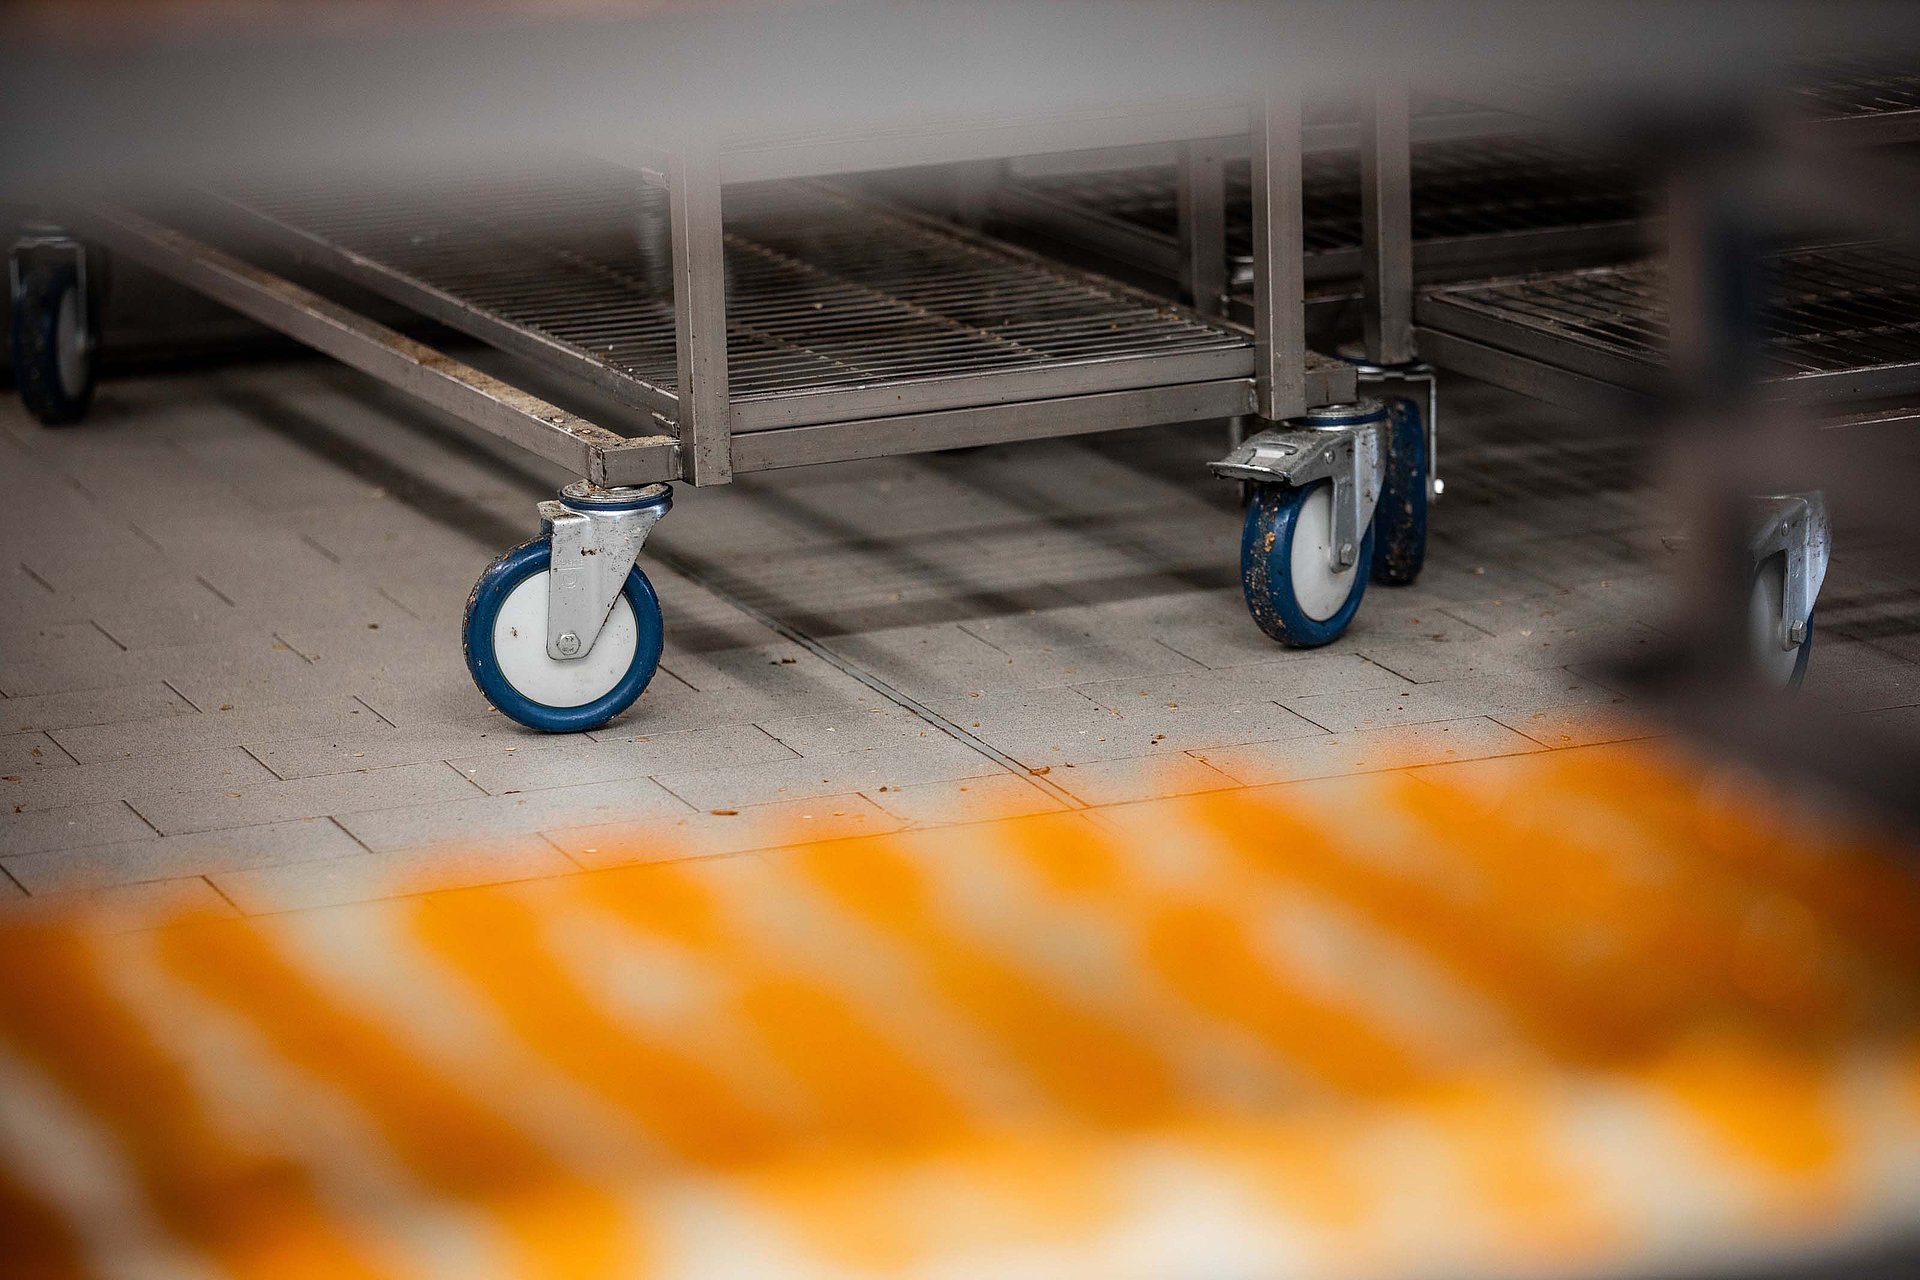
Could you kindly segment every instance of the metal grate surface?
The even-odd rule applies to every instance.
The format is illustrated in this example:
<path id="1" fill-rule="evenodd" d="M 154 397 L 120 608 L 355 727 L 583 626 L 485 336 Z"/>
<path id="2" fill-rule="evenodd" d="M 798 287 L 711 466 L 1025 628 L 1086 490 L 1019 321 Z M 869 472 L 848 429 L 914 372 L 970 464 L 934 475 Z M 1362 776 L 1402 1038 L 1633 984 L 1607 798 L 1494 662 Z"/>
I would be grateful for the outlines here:
<path id="1" fill-rule="evenodd" d="M 1920 363 L 1920 253 L 1900 246 L 1876 243 L 1788 250 L 1772 256 L 1763 324 L 1765 377 L 1779 379 L 1881 370 Z M 1663 272 L 1655 262 L 1559 274 L 1432 291 L 1421 300 L 1421 321 L 1436 328 L 1488 339 L 1506 329 L 1504 346 L 1542 356 L 1557 346 L 1567 365 L 1578 365 L 1581 350 L 1654 366 L 1663 362 L 1667 343 Z"/>
<path id="2" fill-rule="evenodd" d="M 1920 110 L 1920 75 L 1915 58 L 1899 59 L 1824 58 L 1808 60 L 1796 68 L 1793 82 L 1786 86 L 1788 93 L 1818 118 L 1856 118 Z"/>
<path id="3" fill-rule="evenodd" d="M 1645 215 L 1642 189 L 1625 166 L 1537 138 L 1519 136 L 1424 143 L 1413 153 L 1414 237 L 1419 243 L 1628 222 Z M 1051 196 L 1125 221 L 1172 240 L 1178 229 L 1175 171 L 1169 166 L 1025 181 Z M 1362 242 L 1358 154 L 1332 151 L 1303 158 L 1305 248 L 1310 255 L 1357 249 Z M 1229 255 L 1244 259 L 1252 253 L 1250 169 L 1240 162 L 1226 172 Z"/>
<path id="4" fill-rule="evenodd" d="M 772 183 L 729 188 L 725 202 L 730 382 L 735 401 L 1157 359 L 1244 350 L 1251 370 L 1251 338 L 1240 330 L 1213 325 L 1150 297 L 817 185 Z M 625 171 L 585 164 L 560 171 L 525 171 L 457 181 L 425 181 L 375 196 L 328 189 L 252 191 L 228 197 L 259 216 L 427 285 L 478 312 L 564 346 L 624 375 L 669 393 L 675 385 L 675 352 L 666 196 Z"/>

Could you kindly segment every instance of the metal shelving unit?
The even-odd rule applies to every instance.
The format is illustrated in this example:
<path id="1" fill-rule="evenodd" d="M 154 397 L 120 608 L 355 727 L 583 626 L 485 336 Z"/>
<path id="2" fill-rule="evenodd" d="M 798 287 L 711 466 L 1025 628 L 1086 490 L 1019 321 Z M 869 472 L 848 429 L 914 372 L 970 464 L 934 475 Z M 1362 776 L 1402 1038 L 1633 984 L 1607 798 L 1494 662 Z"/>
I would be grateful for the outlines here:
<path id="1" fill-rule="evenodd" d="M 1837 57 L 1808 60 L 1785 89 L 1802 119 L 1802 127 L 1823 140 L 1850 145 L 1878 145 L 1920 141 L 1920 76 L 1913 72 L 1910 58 L 1899 62 Z"/>
<path id="2" fill-rule="evenodd" d="M 1507 95 L 1490 94 L 1488 111 L 1450 100 L 1428 100 L 1412 112 L 1412 268 L 1425 285 L 1481 280 L 1523 272 L 1607 265 L 1640 257 L 1652 233 L 1647 179 L 1623 161 L 1526 131 L 1555 118 L 1553 86 L 1520 85 Z M 1115 155 L 1104 168 L 1005 174 L 990 193 L 994 228 L 1119 269 L 1153 286 L 1193 294 L 1192 246 L 1181 239 L 1182 170 L 1170 159 L 1146 165 Z M 1897 63 L 1858 58 L 1822 58 L 1799 63 L 1782 89 L 1800 134 L 1825 145 L 1880 146 L 1920 140 L 1920 77 Z M 1321 104 L 1303 160 L 1305 276 L 1312 301 L 1352 296 L 1360 275 L 1363 238 L 1358 126 L 1342 118 L 1342 107 Z M 1230 313 L 1245 316 L 1252 258 L 1247 169 L 1227 147 L 1221 151 L 1225 188 L 1224 223 Z"/>
<path id="3" fill-rule="evenodd" d="M 997 434 L 1051 433 L 1062 426 L 1035 402 L 1099 395 L 1103 426 L 1121 427 L 1161 419 L 1172 387 L 1193 416 L 1224 416 L 1248 411 L 1255 358 L 1251 332 L 1199 318 L 1164 301 L 935 221 L 808 181 L 746 184 L 729 193 L 726 212 L 727 360 L 735 471 L 846 457 L 868 420 L 905 418 L 895 437 L 870 452 L 905 452 L 949 439 L 970 411 L 1008 405 Z M 414 187 L 400 196 L 343 196 L 329 189 L 234 193 L 221 197 L 222 213 L 240 228 L 488 343 L 571 370 L 626 404 L 673 419 L 680 409 L 666 193 L 611 165 L 581 164 L 564 169 Z M 1343 370 L 1334 362 L 1312 357 L 1309 398 L 1335 398 Z"/>
<path id="4" fill-rule="evenodd" d="M 1434 362 L 1571 407 L 1603 410 L 1650 398 L 1661 389 L 1668 343 L 1666 294 L 1662 269 L 1656 261 L 1425 290 L 1416 303 L 1419 349 Z M 1779 250 L 1768 259 L 1774 287 L 1764 314 L 1763 374 L 1768 394 L 1830 409 L 1920 396 L 1920 251 L 1883 242 Z"/>
<path id="5" fill-rule="evenodd" d="M 1485 277 L 1544 263 L 1566 265 L 1616 260 L 1639 249 L 1646 239 L 1644 193 L 1632 173 L 1621 163 L 1524 134 L 1418 142 L 1412 150 L 1413 269 L 1422 281 Z M 994 193 L 994 212 L 1009 228 L 1080 245 L 1148 277 L 1179 283 L 1184 261 L 1179 235 L 1179 174 L 1173 165 L 1089 173 L 1011 178 Z M 1362 235 L 1360 159 L 1349 150 L 1311 153 L 1303 158 L 1305 271 L 1309 285 L 1351 286 L 1361 272 Z M 1242 292 L 1252 275 L 1248 168 L 1231 162 L 1226 167 L 1226 240 L 1229 287 Z"/>
<path id="6" fill-rule="evenodd" d="M 611 154 L 523 162 L 497 156 L 484 170 L 368 183 L 283 175 L 173 194 L 163 214 L 106 204 L 82 207 L 35 245 L 38 331 L 76 334 L 88 243 L 100 244 L 573 472 L 581 479 L 538 508 L 543 535 L 497 559 L 469 599 L 463 639 L 475 683 L 505 715 L 550 732 L 596 728 L 636 699 L 660 660 L 660 605 L 635 560 L 649 531 L 671 506 L 670 481 L 704 486 L 775 468 L 1169 423 L 1250 418 L 1297 423 L 1324 406 L 1344 406 L 1316 437 L 1352 451 L 1382 439 L 1385 413 L 1357 412 L 1355 366 L 1307 352 L 1300 210 L 1301 105 L 1297 94 L 1275 87 L 1248 98 L 1173 101 L 1023 118 L 945 119 L 886 129 L 739 140 L 679 136 L 666 148 L 622 140 Z M 1237 132 L 1248 139 L 1252 320 L 1244 326 L 821 180 L 822 176 L 1092 147 L 1175 144 L 1185 153 Z M 343 299 L 363 289 L 515 357 L 510 382 L 384 326 Z M 1363 533 L 1334 521 L 1346 539 L 1321 559 L 1356 608 L 1366 580 Z M 73 338 L 35 386 L 90 385 L 89 345 Z M 1349 525 L 1371 514 L 1382 472 L 1376 447 L 1357 463 L 1373 487 L 1338 489 Z M 1219 167 L 1207 172 L 1206 242 L 1220 243 Z M 262 264 L 285 255 L 321 280 L 312 288 Z M 1403 574 L 1411 553 L 1408 532 L 1395 543 Z M 1401 469 L 1424 487 L 1418 459 Z M 565 406 L 595 403 L 591 421 Z M 553 385 L 560 404 L 531 391 Z"/>
<path id="7" fill-rule="evenodd" d="M 487 175 L 364 189 L 327 182 L 228 189 L 188 202 L 188 217 L 213 229 L 199 238 L 124 208 L 77 212 L 82 232 L 306 341 L 325 336 L 329 352 L 371 371 L 397 367 L 409 388 L 432 385 L 455 412 L 474 397 L 445 383 L 483 384 L 455 362 L 408 348 L 393 334 L 245 261 L 246 246 L 265 244 L 610 397 L 634 418 L 586 425 L 538 402 L 503 424 L 492 411 L 478 419 L 526 447 L 572 464 L 586 441 L 582 474 L 597 483 L 723 482 L 735 471 L 1242 414 L 1287 417 L 1355 395 L 1350 367 L 1306 352 L 1295 251 L 1280 253 L 1268 305 L 1246 326 L 1184 310 L 1165 300 L 947 223 L 795 175 L 838 174 L 936 157 L 947 163 L 1066 146 L 1176 142 L 1258 133 L 1274 155 L 1297 157 L 1302 129 L 1297 103 L 1272 109 L 1238 100 L 1190 100 L 1030 119 L 945 120 L 892 133 L 810 134 L 728 143 L 684 139 L 665 149 L 635 142 L 614 156 L 491 166 Z M 1297 164 L 1279 163 L 1275 179 L 1291 192 L 1271 202 L 1274 244 L 1298 244 Z"/>
<path id="8" fill-rule="evenodd" d="M 1827 146 L 1878 146 L 1920 141 L 1920 79 L 1913 51 L 1890 51 L 1882 56 L 1815 56 L 1799 58 L 1772 68 L 1769 88 L 1763 96 L 1773 125 L 1784 125 L 1791 135 Z M 1470 92 L 1477 107 L 1558 131 L 1579 130 L 1592 123 L 1582 110 L 1616 101 L 1600 88 L 1601 82 L 1521 75 L 1498 83 L 1479 83 Z"/>
<path id="9" fill-rule="evenodd" d="M 1663 423 L 1673 474 L 1688 476 L 1700 549 L 1684 560 L 1665 685 L 1706 732 L 1749 751 L 1766 751 L 1751 719 L 1753 676 L 1773 687 L 1798 685 L 1812 653 L 1816 607 L 1834 541 L 1828 490 L 1846 470 L 1822 466 L 1833 445 L 1803 428 L 1848 426 L 1836 448 L 1865 456 L 1886 436 L 1877 429 L 1920 419 L 1920 257 L 1910 241 L 1815 242 L 1846 224 L 1886 237 L 1900 225 L 1892 199 L 1876 200 L 1864 164 L 1831 165 L 1834 150 L 1910 143 L 1920 122 L 1920 75 L 1878 62 L 1796 64 L 1737 103 L 1640 105 L 1638 141 L 1664 170 L 1667 255 L 1572 270 L 1540 270 L 1476 282 L 1430 283 L 1413 293 L 1414 347 L 1423 361 L 1598 416 L 1639 416 Z M 1581 111 L 1605 119 L 1611 86 L 1521 82 L 1487 99 L 1490 106 L 1576 126 Z M 1826 736 L 1828 751 L 1851 741 L 1851 727 L 1834 724 L 1796 740 Z M 1874 464 L 1857 455 L 1845 464 L 1871 474 Z M 1895 165 L 1887 165 L 1890 190 L 1901 188 Z"/>

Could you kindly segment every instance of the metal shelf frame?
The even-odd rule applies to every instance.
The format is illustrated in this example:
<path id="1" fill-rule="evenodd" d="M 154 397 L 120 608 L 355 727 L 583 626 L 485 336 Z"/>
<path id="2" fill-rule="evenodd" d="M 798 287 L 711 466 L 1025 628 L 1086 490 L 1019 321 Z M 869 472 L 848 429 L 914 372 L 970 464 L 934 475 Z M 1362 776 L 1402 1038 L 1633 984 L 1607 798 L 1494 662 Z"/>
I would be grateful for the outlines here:
<path id="1" fill-rule="evenodd" d="M 1425 285 L 1415 305 L 1417 348 L 1429 362 L 1575 409 L 1604 413 L 1646 409 L 1671 392 L 1668 288 L 1663 267 L 1642 250 L 1607 264 L 1549 270 L 1520 268 L 1491 279 Z M 1765 255 L 1775 295 L 1753 339 L 1760 344 L 1759 394 L 1811 407 L 1826 422 L 1865 412 L 1878 418 L 1920 398 L 1920 259 L 1911 250 L 1882 243 L 1794 247 Z M 1903 143 L 1920 136 L 1920 77 L 1907 64 L 1856 58 L 1803 60 L 1780 90 L 1794 108 L 1781 142 L 1823 149 Z M 1494 92 L 1476 90 L 1478 102 L 1536 120 L 1567 121 L 1573 100 L 1566 85 L 1521 81 Z M 1725 237 L 1729 228 L 1716 225 L 1711 237 L 1695 226 L 1674 233 L 1675 251 L 1698 255 L 1706 238 Z M 1696 328 L 1703 300 L 1690 294 L 1680 302 Z M 1699 263 L 1690 261 L 1681 283 L 1698 292 Z"/>
<path id="2" fill-rule="evenodd" d="M 656 474 L 680 470 L 679 443 L 671 434 L 622 435 L 588 421 L 268 271 L 131 210 L 113 205 L 95 205 L 74 211 L 76 226 L 92 241 L 157 270 L 197 292 L 398 389 L 603 486 L 642 484 Z"/>
<path id="3" fill-rule="evenodd" d="M 1570 407 L 1603 410 L 1651 400 L 1664 386 L 1669 339 L 1664 271 L 1654 260 L 1620 266 L 1426 290 L 1416 304 L 1420 349 L 1433 360 Z M 1763 314 L 1762 389 L 1766 396 L 1828 409 L 1920 395 L 1920 252 L 1883 242 L 1783 249 L 1767 259 L 1776 295 Z"/>
<path id="4" fill-rule="evenodd" d="M 1797 130 L 1814 141 L 1841 146 L 1877 146 L 1920 141 L 1920 75 L 1914 75 L 1910 64 L 1857 57 L 1810 59 L 1786 90 L 1798 109 Z"/>
<path id="5" fill-rule="evenodd" d="M 1413 151 L 1412 263 L 1419 278 L 1427 283 L 1489 278 L 1546 265 L 1571 267 L 1617 261 L 1640 252 L 1650 235 L 1647 201 L 1623 166 L 1524 134 L 1415 144 Z M 1180 236 L 1183 180 L 1173 164 L 1159 167 L 1008 180 L 995 189 L 992 201 L 1002 225 L 1056 243 L 1077 246 L 1144 279 L 1163 281 L 1195 298 L 1212 287 Z M 1308 156 L 1304 172 L 1306 281 L 1317 295 L 1339 292 L 1362 280 L 1365 234 L 1357 157 L 1352 151 Z M 1252 272 L 1247 168 L 1229 161 L 1226 170 L 1225 289 L 1244 289 Z"/>
<path id="6" fill-rule="evenodd" d="M 353 192 L 323 185 L 205 192 L 185 206 L 190 225 L 213 227 L 209 240 L 269 246 L 540 367 L 586 384 L 632 412 L 631 436 L 604 429 L 522 393 L 518 412 L 465 413 L 489 379 L 168 224 L 119 208 L 80 212 L 85 233 L 278 329 L 434 402 L 599 482 L 721 484 L 740 471 L 1187 420 L 1291 417 L 1356 395 L 1352 366 L 1307 353 L 1301 260 L 1300 105 L 1278 89 L 1255 100 L 1189 102 L 1034 121 L 965 121 L 893 134 L 726 144 L 696 139 L 611 160 L 580 158 L 478 180 L 419 181 L 403 191 Z M 1247 328 L 947 223 L 795 176 L 1081 145 L 1172 141 L 1205 156 L 1220 132 L 1237 128 L 1252 139 L 1259 304 Z M 1211 194 L 1188 223 L 1217 245 L 1225 232 L 1218 164 L 1200 179 Z"/>
<path id="7" fill-rule="evenodd" d="M 1795 140 L 1831 147 L 1875 147 L 1920 141 L 1920 74 L 1914 71 L 1911 50 L 1878 57 L 1852 56 L 1803 58 L 1778 68 L 1779 91 L 1774 105 L 1784 108 L 1786 133 Z M 1498 84 L 1481 83 L 1470 90 L 1473 103 L 1487 110 L 1560 128 L 1583 123 L 1575 111 L 1595 100 L 1592 84 L 1570 95 L 1571 84 L 1549 78 L 1521 78 Z"/>

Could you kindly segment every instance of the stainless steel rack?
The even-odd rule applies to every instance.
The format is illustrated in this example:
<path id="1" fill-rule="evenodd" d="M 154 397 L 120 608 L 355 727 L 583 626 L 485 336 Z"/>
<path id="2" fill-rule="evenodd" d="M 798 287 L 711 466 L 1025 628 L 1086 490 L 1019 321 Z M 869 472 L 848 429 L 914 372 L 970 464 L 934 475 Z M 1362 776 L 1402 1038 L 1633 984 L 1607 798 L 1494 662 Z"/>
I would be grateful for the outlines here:
<path id="1" fill-rule="evenodd" d="M 1236 327 L 1205 321 L 1157 299 L 948 226 L 811 182 L 747 184 L 729 194 L 725 226 L 729 385 L 735 433 L 1012 402 L 1038 394 L 1092 394 L 1173 385 L 1241 382 L 1217 388 L 1221 412 L 1241 412 L 1253 370 L 1252 335 Z M 253 234 L 326 265 L 427 315 L 509 350 L 550 356 L 630 405 L 672 416 L 678 399 L 672 283 L 667 266 L 667 197 L 612 166 L 582 164 L 566 170 L 415 187 L 401 196 L 340 196 L 328 190 L 257 192 L 223 198 L 224 211 Z"/>
<path id="2" fill-rule="evenodd" d="M 1648 242 L 1650 203 L 1646 177 L 1621 160 L 1538 135 L 1531 117 L 1558 118 L 1537 104 L 1544 90 L 1520 88 L 1510 95 L 1488 94 L 1488 109 L 1476 111 L 1463 102 L 1431 98 L 1411 112 L 1412 264 L 1418 281 L 1446 283 L 1535 271 L 1611 264 L 1638 257 Z M 1148 164 L 1110 156 L 1105 167 L 1062 172 L 1008 172 L 990 193 L 994 227 L 1126 272 L 1152 286 L 1176 288 L 1197 303 L 1191 238 L 1182 240 L 1182 202 L 1188 189 L 1180 165 L 1169 160 Z M 1920 140 L 1920 79 L 1905 62 L 1839 57 L 1804 60 L 1782 84 L 1799 132 L 1824 144 L 1874 146 Z M 1344 117 L 1342 104 L 1320 104 L 1303 157 L 1305 278 L 1314 300 L 1351 296 L 1360 274 L 1363 242 L 1359 128 Z M 1252 264 L 1247 168 L 1226 148 L 1220 152 L 1225 188 L 1224 222 L 1230 314 L 1245 315 Z"/>
<path id="3" fill-rule="evenodd" d="M 1911 57 L 1896 61 L 1853 57 L 1832 57 L 1808 60 L 1785 87 L 1802 120 L 1802 127 L 1829 141 L 1856 145 L 1879 145 L 1920 140 L 1920 75 L 1915 74 Z"/>
<path id="4" fill-rule="evenodd" d="M 1484 277 L 1537 266 L 1614 261 L 1637 250 L 1646 238 L 1643 188 L 1625 164 L 1530 135 L 1510 135 L 1425 141 L 1412 147 L 1413 268 L 1423 281 Z M 994 212 L 1010 229 L 1083 246 L 1150 278 L 1178 283 L 1185 262 L 1180 239 L 1180 175 L 1173 164 L 1102 172 L 1011 178 L 995 192 Z M 1305 277 L 1310 285 L 1351 285 L 1360 275 L 1363 240 L 1360 159 L 1351 150 L 1313 153 L 1303 158 Z M 1248 167 L 1226 164 L 1225 231 L 1230 287 L 1243 290 L 1252 274 Z"/>
<path id="5" fill-rule="evenodd" d="M 1805 56 L 1771 67 L 1769 89 L 1755 100 L 1764 100 L 1771 123 L 1797 138 L 1827 146 L 1878 146 L 1920 141 L 1920 72 L 1915 72 L 1916 50 L 1892 49 L 1880 56 Z M 1547 75 L 1520 75 L 1503 81 L 1479 83 L 1471 89 L 1471 99 L 1480 109 L 1563 130 L 1579 131 L 1591 125 L 1593 108 L 1605 114 L 1621 105 L 1620 96 L 1606 88 L 1606 80 L 1580 80 Z M 1700 104 L 1694 98 L 1665 103 L 1666 111 L 1692 112 Z"/>
<path id="6" fill-rule="evenodd" d="M 485 400 L 476 421 L 601 483 L 724 482 L 732 473 L 901 452 L 1254 413 L 1278 419 L 1355 396 L 1352 368 L 1306 352 L 1299 271 L 1298 162 L 1302 124 L 1297 98 L 1273 97 L 1135 104 L 1054 118 L 942 120 L 893 133 L 810 134 L 726 143 L 684 138 L 665 150 L 635 142 L 615 156 L 489 165 L 484 177 L 412 177 L 388 190 L 318 181 L 227 190 L 188 203 L 198 237 L 122 208 L 76 212 L 83 232 L 264 322 L 462 413 Z M 794 175 L 843 173 L 931 157 L 948 163 L 1046 148 L 1194 142 L 1239 132 L 1268 158 L 1269 290 L 1253 324 L 1241 327 L 932 218 Z M 635 415 L 591 424 L 486 379 L 219 247 L 267 245 L 603 394 Z"/>
<path id="7" fill-rule="evenodd" d="M 632 445 L 600 441 L 582 472 L 603 482 L 635 484 L 966 444 L 1243 414 L 1255 410 L 1258 346 L 1254 332 L 944 223 L 807 181 L 748 183 L 729 190 L 723 243 L 729 471 L 701 476 L 686 456 L 683 348 L 677 337 L 670 196 L 617 165 L 586 162 L 459 181 L 410 183 L 404 191 L 346 192 L 326 186 L 228 191 L 198 203 L 224 227 L 283 250 L 494 346 L 580 378 L 640 413 Z M 167 263 L 219 261 L 228 278 L 258 270 L 131 213 L 109 209 L 87 219 L 87 230 L 108 244 Z M 1354 375 L 1345 364 L 1300 351 L 1307 404 L 1351 399 Z M 579 431 L 559 441 L 537 414 L 506 434 L 561 461 L 575 460 Z"/>
<path id="8" fill-rule="evenodd" d="M 1346 625 L 1375 566 L 1359 527 L 1380 494 L 1386 410 L 1358 409 L 1356 366 L 1307 352 L 1300 213 L 1301 101 L 1279 87 L 1242 98 L 1072 112 L 1062 118 L 944 120 L 891 130 L 736 141 L 681 136 L 665 151 L 622 139 L 611 154 L 520 162 L 498 155 L 484 168 L 376 184 L 276 177 L 186 193 L 160 217 L 110 204 L 72 211 L 80 234 L 572 471 L 581 478 L 538 508 L 543 534 L 495 560 L 469 597 L 462 637 L 474 681 L 499 711 L 531 727 L 563 733 L 600 726 L 638 698 L 660 660 L 660 604 L 635 563 L 647 535 L 673 502 L 668 482 L 723 484 L 739 472 L 1186 421 L 1298 421 L 1325 405 L 1347 406 L 1314 441 L 1369 449 L 1373 489 L 1341 488 L 1344 540 L 1311 565 L 1347 594 L 1321 644 Z M 1217 155 L 1217 140 L 1238 131 L 1249 139 L 1253 321 L 1246 327 L 820 180 L 820 176 L 922 162 L 965 165 L 996 156 L 1074 147 L 1175 143 L 1187 157 Z M 348 285 L 369 291 L 518 358 L 508 382 L 384 326 L 344 301 Z M 1393 535 L 1399 581 L 1411 579 L 1424 541 L 1425 451 L 1405 443 L 1408 524 Z M 1221 169 L 1204 164 L 1203 260 L 1223 265 Z M 1405 137 L 1404 96 L 1385 114 L 1370 109 L 1361 135 Z M 84 241 L 63 232 L 57 249 L 84 259 Z M 292 275 L 262 265 L 276 255 L 297 260 Z M 311 289 L 291 277 L 303 269 L 323 278 Z M 1406 290 L 1397 290 L 1395 315 L 1404 331 Z M 44 295 L 68 278 L 43 272 Z M 528 388 L 559 386 L 552 404 Z M 594 403 L 592 422 L 568 409 Z"/>
<path id="9" fill-rule="evenodd" d="M 1570 407 L 1605 410 L 1649 399 L 1661 389 L 1668 342 L 1665 280 L 1658 261 L 1424 290 L 1414 305 L 1420 351 L 1433 362 Z M 1827 409 L 1920 396 L 1920 254 L 1910 247 L 1876 242 L 1787 249 L 1769 255 L 1770 301 L 1763 314 L 1762 371 L 1768 393 Z"/>

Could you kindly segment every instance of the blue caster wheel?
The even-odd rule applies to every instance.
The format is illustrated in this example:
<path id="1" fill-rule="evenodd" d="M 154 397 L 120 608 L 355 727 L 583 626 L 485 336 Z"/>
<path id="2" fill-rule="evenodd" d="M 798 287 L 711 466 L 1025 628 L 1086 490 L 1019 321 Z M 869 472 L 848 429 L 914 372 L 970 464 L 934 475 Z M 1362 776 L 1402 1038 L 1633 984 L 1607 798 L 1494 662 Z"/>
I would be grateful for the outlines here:
<path id="1" fill-rule="evenodd" d="M 1776 555 L 1765 561 L 1755 573 L 1749 595 L 1748 633 L 1756 671 L 1766 684 L 1777 689 L 1798 690 L 1805 677 L 1814 640 L 1814 614 L 1809 614 L 1805 633 L 1800 643 L 1790 648 L 1783 647 L 1781 614 L 1786 572 L 1784 558 Z"/>
<path id="2" fill-rule="evenodd" d="M 24 267 L 12 308 L 11 359 L 17 388 L 27 409 L 45 426 L 65 425 L 79 421 L 87 412 L 94 392 L 96 337 L 80 317 L 96 310 L 82 304 L 78 272 L 73 264 L 41 262 Z"/>
<path id="3" fill-rule="evenodd" d="M 629 707 L 647 686 L 659 665 L 663 642 L 662 614 L 654 589 L 639 567 L 632 568 L 603 628 L 588 653 L 569 661 L 551 658 L 547 652 L 548 575 L 551 557 L 551 539 L 544 535 L 507 552 L 483 573 L 468 600 L 463 635 L 467 665 L 481 692 L 494 707 L 522 725 L 548 732 L 579 732 L 599 727 Z"/>
<path id="4" fill-rule="evenodd" d="M 1387 401 L 1389 419 L 1386 434 L 1387 457 L 1382 490 L 1372 523 L 1373 549 L 1370 565 L 1373 580 L 1384 585 L 1405 585 L 1414 582 L 1423 566 L 1427 539 L 1427 512 L 1429 493 L 1428 439 L 1418 406 L 1411 400 L 1396 398 Z"/>
<path id="5" fill-rule="evenodd" d="M 1246 602 L 1255 621 L 1269 636 L 1293 647 L 1316 647 L 1331 642 L 1344 632 L 1360 605 L 1367 583 L 1366 567 L 1375 563 L 1375 527 L 1369 526 L 1353 565 L 1335 571 L 1330 561 L 1332 483 L 1323 481 L 1299 489 L 1277 484 L 1261 484 L 1248 509 L 1243 530 L 1241 569 Z"/>

